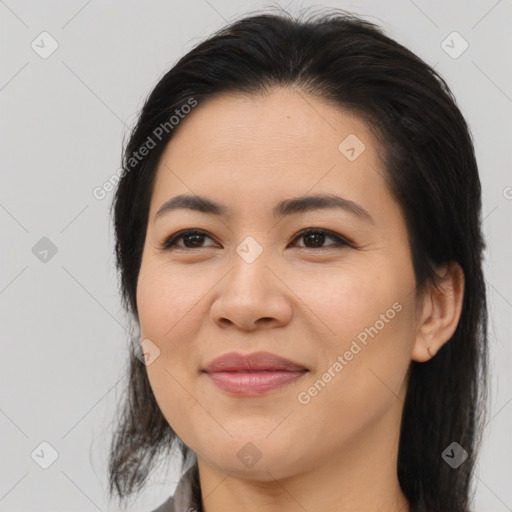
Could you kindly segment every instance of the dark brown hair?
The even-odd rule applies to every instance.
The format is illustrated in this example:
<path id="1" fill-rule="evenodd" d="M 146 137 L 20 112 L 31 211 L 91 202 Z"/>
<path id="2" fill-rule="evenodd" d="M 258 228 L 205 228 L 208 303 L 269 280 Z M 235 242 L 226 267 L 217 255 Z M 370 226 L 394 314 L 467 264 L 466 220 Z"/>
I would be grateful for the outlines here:
<path id="1" fill-rule="evenodd" d="M 277 86 L 290 86 L 360 115 L 377 136 L 385 161 L 387 185 L 402 209 L 407 224 L 418 293 L 423 291 L 428 283 L 437 284 L 436 265 L 452 261 L 460 263 L 466 279 L 462 313 L 454 335 L 428 363 L 412 362 L 401 427 L 397 471 L 399 483 L 413 510 L 469 512 L 471 497 L 471 482 L 486 411 L 487 391 L 487 307 L 482 262 L 485 245 L 481 228 L 481 188 L 471 135 L 467 125 L 447 84 L 432 67 L 388 36 L 378 26 L 337 8 L 302 17 L 269 13 L 254 14 L 234 22 L 194 47 L 161 78 L 146 100 L 123 154 L 123 172 L 114 197 L 115 253 L 125 311 L 138 320 L 136 291 L 154 179 L 160 157 L 173 132 L 171 128 L 163 135 L 145 157 L 134 161 L 133 156 L 162 124 L 192 99 L 199 103 L 224 93 L 262 94 Z M 159 455 L 168 455 L 173 444 L 180 449 L 184 465 L 194 453 L 177 437 L 159 409 L 149 383 L 145 366 L 135 355 L 138 336 L 134 335 L 128 363 L 129 383 L 112 442 L 109 463 L 110 494 L 125 499 L 143 486 Z M 468 459 L 456 469 L 451 468 L 440 455 L 454 440 L 468 452 Z"/>

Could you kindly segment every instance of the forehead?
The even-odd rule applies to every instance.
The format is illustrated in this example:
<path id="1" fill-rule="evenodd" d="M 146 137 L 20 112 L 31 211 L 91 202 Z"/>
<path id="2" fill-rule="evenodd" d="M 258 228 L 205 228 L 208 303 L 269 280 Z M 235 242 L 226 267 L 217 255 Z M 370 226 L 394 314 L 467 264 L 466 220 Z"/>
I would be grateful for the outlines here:
<path id="1" fill-rule="evenodd" d="M 334 105 L 296 90 L 278 89 L 263 95 L 230 94 L 209 99 L 196 107 L 181 121 L 160 160 L 151 208 L 152 216 L 160 205 L 175 194 L 196 194 L 215 198 L 224 203 L 236 204 L 250 201 L 254 203 L 278 202 L 279 198 L 306 195 L 309 191 L 317 193 L 336 193 L 365 205 L 368 210 L 378 208 L 378 202 L 391 201 L 384 182 L 384 166 L 380 159 L 377 141 L 364 121 Z"/>
<path id="2" fill-rule="evenodd" d="M 193 146 L 195 151 L 186 155 L 187 160 L 204 157 L 205 153 L 214 154 L 220 159 L 243 160 L 248 155 L 256 154 L 261 158 L 285 155 L 287 160 L 300 160 L 304 155 L 315 153 L 316 159 L 321 152 L 326 160 L 335 160 L 340 154 L 339 145 L 349 134 L 358 137 L 371 152 L 376 148 L 376 143 L 367 126 L 359 117 L 325 100 L 313 97 L 301 91 L 280 88 L 269 93 L 253 95 L 227 94 L 208 99 L 199 105 L 181 122 L 168 145 L 168 150 L 174 157 L 179 158 Z"/>

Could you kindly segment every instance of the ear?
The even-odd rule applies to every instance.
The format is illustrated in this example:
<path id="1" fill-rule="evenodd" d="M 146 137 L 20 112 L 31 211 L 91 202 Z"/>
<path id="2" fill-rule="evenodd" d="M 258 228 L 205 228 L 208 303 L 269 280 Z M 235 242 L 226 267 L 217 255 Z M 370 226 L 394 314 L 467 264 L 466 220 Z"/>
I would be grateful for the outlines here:
<path id="1" fill-rule="evenodd" d="M 455 331 L 459 321 L 462 308 L 464 293 L 464 274 L 459 264 L 454 261 L 441 266 L 437 271 L 441 278 L 438 287 L 430 286 L 424 297 L 417 334 L 411 357 L 414 361 L 423 362 L 430 360 L 437 352 L 452 336 Z"/>

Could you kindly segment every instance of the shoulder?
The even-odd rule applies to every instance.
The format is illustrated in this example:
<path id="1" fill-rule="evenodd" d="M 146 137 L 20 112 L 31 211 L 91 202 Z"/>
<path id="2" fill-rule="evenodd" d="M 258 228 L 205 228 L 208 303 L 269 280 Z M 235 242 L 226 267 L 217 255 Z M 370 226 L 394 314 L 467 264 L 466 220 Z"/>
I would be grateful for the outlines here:
<path id="1" fill-rule="evenodd" d="M 175 506 L 174 496 L 172 496 L 169 498 L 163 503 L 155 509 L 154 509 L 150 512 L 177 512 Z"/>
<path id="2" fill-rule="evenodd" d="M 187 470 L 182 476 L 173 495 L 158 507 L 150 512 L 202 512 L 201 501 L 201 496 L 198 473 L 197 462 Z"/>

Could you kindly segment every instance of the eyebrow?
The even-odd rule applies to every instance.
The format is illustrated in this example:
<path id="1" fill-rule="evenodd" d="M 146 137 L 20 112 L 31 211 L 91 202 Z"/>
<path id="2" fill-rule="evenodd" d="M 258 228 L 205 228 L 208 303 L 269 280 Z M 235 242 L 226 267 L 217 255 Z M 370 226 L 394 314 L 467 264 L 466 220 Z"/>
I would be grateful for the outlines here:
<path id="1" fill-rule="evenodd" d="M 330 194 L 319 194 L 283 200 L 274 207 L 272 212 L 274 217 L 282 217 L 311 211 L 320 209 L 335 208 L 340 208 L 370 223 L 374 223 L 374 220 L 368 211 L 358 204 L 348 199 Z M 196 195 L 179 195 L 170 199 L 163 204 L 156 213 L 154 217 L 154 221 L 171 212 L 181 209 L 191 210 L 221 217 L 227 217 L 231 215 L 231 210 L 226 206 L 205 197 Z"/>

